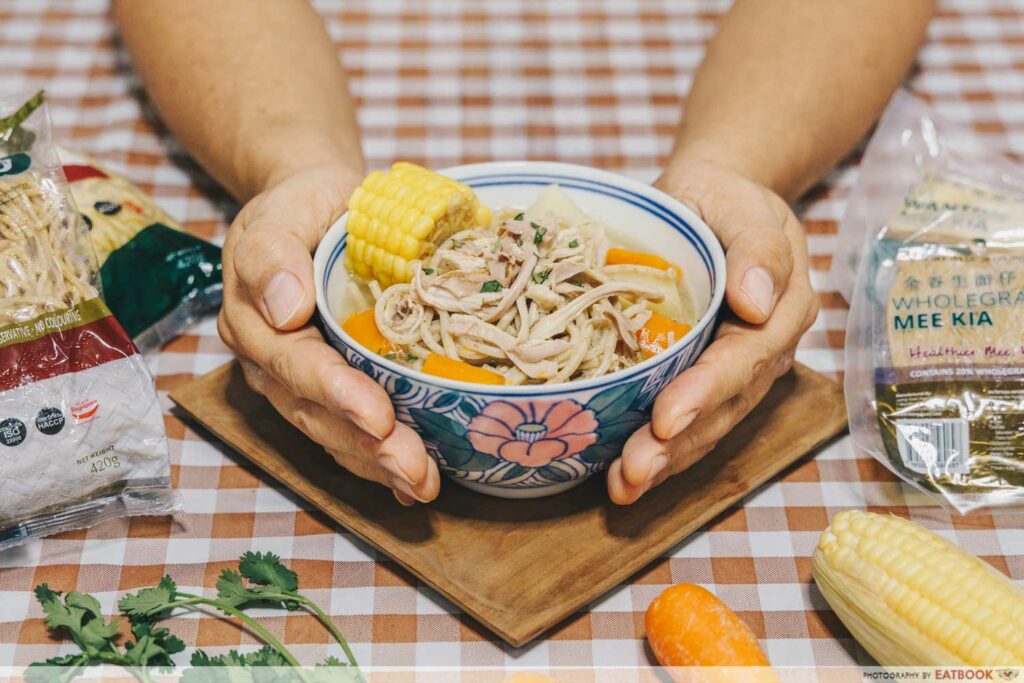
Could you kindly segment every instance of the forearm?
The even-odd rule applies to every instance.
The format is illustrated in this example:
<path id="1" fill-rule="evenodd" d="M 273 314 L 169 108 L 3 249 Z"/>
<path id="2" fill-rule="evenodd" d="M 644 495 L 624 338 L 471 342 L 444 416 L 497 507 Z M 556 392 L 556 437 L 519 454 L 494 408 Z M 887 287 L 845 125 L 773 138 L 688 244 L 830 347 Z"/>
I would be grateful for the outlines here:
<path id="1" fill-rule="evenodd" d="M 306 168 L 330 164 L 350 169 L 354 177 L 362 174 L 362 159 L 356 121 L 344 74 L 334 48 L 320 20 L 305 0 L 185 0 L 163 1 L 115 0 L 114 14 L 124 42 L 151 99 L 165 123 L 202 166 L 243 202 L 276 181 Z"/>
<path id="2" fill-rule="evenodd" d="M 737 0 L 720 27 L 695 78 L 667 173 L 689 159 L 703 159 L 726 165 L 793 201 L 849 152 L 876 119 L 909 68 L 922 41 L 935 3 L 929 0 Z"/>

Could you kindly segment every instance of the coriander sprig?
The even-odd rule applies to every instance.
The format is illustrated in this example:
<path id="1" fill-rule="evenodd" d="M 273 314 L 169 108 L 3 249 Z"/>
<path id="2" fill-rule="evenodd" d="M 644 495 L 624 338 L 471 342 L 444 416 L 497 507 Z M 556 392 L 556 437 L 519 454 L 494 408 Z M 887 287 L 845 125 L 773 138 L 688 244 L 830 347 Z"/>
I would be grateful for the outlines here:
<path id="1" fill-rule="evenodd" d="M 211 607 L 237 619 L 265 642 L 266 646 L 259 651 L 243 655 L 234 651 L 214 658 L 197 649 L 191 660 L 192 666 L 295 666 L 295 676 L 304 683 L 316 683 L 322 676 L 304 671 L 294 655 L 268 630 L 243 611 L 250 606 L 273 606 L 291 610 L 305 609 L 320 621 L 340 645 L 348 661 L 347 665 L 332 657 L 323 664 L 331 667 L 348 666 L 350 675 L 343 679 L 364 681 L 349 644 L 330 618 L 319 606 L 298 591 L 298 576 L 272 553 L 245 552 L 240 558 L 238 570 L 224 569 L 218 578 L 216 599 L 181 591 L 171 577 L 165 575 L 157 585 L 121 597 L 118 605 L 131 624 L 132 640 L 119 647 L 118 620 L 104 621 L 98 601 L 91 596 L 73 591 L 65 596 L 43 584 L 35 590 L 46 616 L 46 625 L 53 630 L 65 629 L 82 652 L 31 665 L 28 674 L 33 683 L 54 680 L 54 676 L 44 674 L 42 667 L 61 667 L 65 669 L 56 680 L 70 681 L 87 666 L 104 663 L 123 666 L 142 683 L 151 683 L 149 667 L 173 667 L 171 656 L 185 649 L 184 643 L 164 628 L 156 628 L 155 623 L 170 616 L 175 609 Z"/>

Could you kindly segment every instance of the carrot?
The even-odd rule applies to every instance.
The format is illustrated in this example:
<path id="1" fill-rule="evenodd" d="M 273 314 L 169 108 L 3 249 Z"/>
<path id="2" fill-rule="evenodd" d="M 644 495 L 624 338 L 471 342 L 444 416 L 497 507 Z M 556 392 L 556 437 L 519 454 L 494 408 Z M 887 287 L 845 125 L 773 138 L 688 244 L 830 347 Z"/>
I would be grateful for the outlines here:
<path id="1" fill-rule="evenodd" d="M 691 584 L 682 583 L 666 589 L 649 606 L 645 615 L 645 630 L 650 646 L 658 661 L 663 667 L 769 667 L 770 663 L 750 629 L 740 618 L 715 596 L 704 588 Z M 738 678 L 729 677 L 736 672 L 719 670 L 699 676 L 687 676 L 684 681 L 719 681 L 732 680 L 778 682 L 777 678 L 770 669 L 762 669 L 759 676 L 744 674 Z"/>
<path id="2" fill-rule="evenodd" d="M 374 309 L 371 308 L 352 315 L 342 323 L 342 329 L 361 345 L 370 351 L 382 355 L 386 355 L 400 351 L 381 334 L 375 322 Z"/>
<path id="3" fill-rule="evenodd" d="M 611 248 L 607 250 L 606 259 L 606 265 L 620 265 L 625 264 L 646 266 L 662 270 L 674 270 L 677 279 L 681 278 L 682 272 L 679 267 L 664 259 L 659 256 L 653 254 L 638 252 L 620 248 Z"/>
<path id="4" fill-rule="evenodd" d="M 652 312 L 650 319 L 636 334 L 638 342 L 646 357 L 649 358 L 663 351 L 687 334 L 691 330 L 691 326 Z"/>
<path id="5" fill-rule="evenodd" d="M 453 380 L 475 383 L 497 385 L 503 385 L 505 381 L 503 376 L 488 370 L 463 362 L 434 354 L 430 354 L 423 364 L 421 371 L 426 374 Z"/>

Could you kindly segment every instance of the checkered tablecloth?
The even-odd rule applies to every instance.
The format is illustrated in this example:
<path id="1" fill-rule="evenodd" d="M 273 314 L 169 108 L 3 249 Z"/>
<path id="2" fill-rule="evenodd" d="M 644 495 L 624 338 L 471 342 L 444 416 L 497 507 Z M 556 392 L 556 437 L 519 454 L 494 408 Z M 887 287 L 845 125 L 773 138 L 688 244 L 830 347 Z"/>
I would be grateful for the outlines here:
<path id="1" fill-rule="evenodd" d="M 193 591 L 210 590 L 219 571 L 248 549 L 276 551 L 296 569 L 308 593 L 331 613 L 365 665 L 627 665 L 647 663 L 640 618 L 649 601 L 668 584 L 681 581 L 704 583 L 744 616 L 778 665 L 838 665 L 867 660 L 829 610 L 811 580 L 810 551 L 832 514 L 849 506 L 895 511 L 923 521 L 1018 579 L 1024 578 L 1024 517 L 951 520 L 922 503 L 873 460 L 858 458 L 846 437 L 754 494 L 655 564 L 527 648 L 513 650 L 497 641 L 451 605 L 219 444 L 200 436 L 171 413 L 165 393 L 231 358 L 209 318 L 149 359 L 164 404 L 174 480 L 188 511 L 177 518 L 123 520 L 33 543 L 0 555 L 0 665 L 22 665 L 68 650 L 49 639 L 30 589 L 45 581 L 53 587 L 93 592 L 110 613 L 120 592 L 155 583 L 166 572 Z M 671 134 L 705 44 L 727 2 L 715 0 L 340 0 L 317 2 L 351 76 L 370 167 L 381 167 L 400 157 L 439 167 L 470 161 L 517 158 L 555 159 L 599 166 L 651 181 L 670 148 Z M 104 0 L 0 2 L 0 92 L 45 87 L 50 96 L 59 142 L 96 156 L 133 178 L 196 235 L 220 241 L 235 206 L 153 119 L 118 43 Z M 1024 1 L 950 0 L 943 3 L 909 86 L 932 97 L 941 113 L 1018 154 L 1024 152 Z M 841 371 L 846 306 L 824 277 L 834 250 L 836 223 L 858 170 L 854 162 L 836 170 L 802 207 L 823 311 L 801 345 L 799 359 L 826 374 Z M 330 648 L 310 617 L 267 612 L 262 622 L 308 662 L 320 660 Z M 216 651 L 253 642 L 228 623 L 192 613 L 169 624 L 187 643 Z"/>

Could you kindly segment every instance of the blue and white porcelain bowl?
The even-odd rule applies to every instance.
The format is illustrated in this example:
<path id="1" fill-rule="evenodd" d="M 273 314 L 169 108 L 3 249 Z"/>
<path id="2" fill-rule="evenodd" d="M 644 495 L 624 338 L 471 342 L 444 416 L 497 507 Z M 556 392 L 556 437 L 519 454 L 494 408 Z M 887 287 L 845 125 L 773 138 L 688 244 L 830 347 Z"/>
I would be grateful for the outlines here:
<path id="1" fill-rule="evenodd" d="M 349 275 L 344 266 L 347 214 L 342 216 L 326 233 L 315 254 L 314 269 L 318 309 L 330 341 L 351 365 L 364 371 L 384 387 L 394 403 L 397 418 L 417 431 L 444 473 L 458 483 L 485 494 L 509 498 L 531 498 L 555 494 L 574 487 L 609 465 L 620 453 L 627 437 L 649 419 L 654 398 L 675 376 L 691 365 L 709 342 L 725 291 L 725 258 L 721 246 L 709 228 L 691 209 L 651 186 L 609 172 L 568 164 L 541 162 L 492 162 L 448 168 L 440 172 L 474 187 L 482 202 L 494 208 L 529 205 L 546 185 L 559 184 L 583 210 L 640 244 L 680 265 L 697 310 L 705 312 L 691 331 L 667 350 L 629 369 L 589 380 L 551 385 L 488 386 L 436 378 L 407 368 L 366 350 L 344 332 L 338 322 L 339 306 Z"/>

